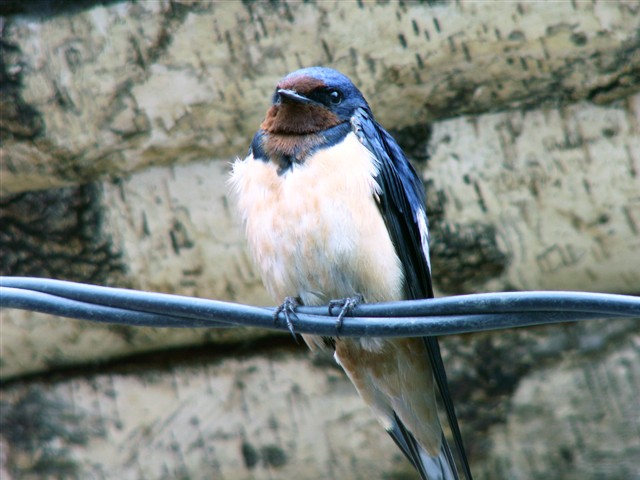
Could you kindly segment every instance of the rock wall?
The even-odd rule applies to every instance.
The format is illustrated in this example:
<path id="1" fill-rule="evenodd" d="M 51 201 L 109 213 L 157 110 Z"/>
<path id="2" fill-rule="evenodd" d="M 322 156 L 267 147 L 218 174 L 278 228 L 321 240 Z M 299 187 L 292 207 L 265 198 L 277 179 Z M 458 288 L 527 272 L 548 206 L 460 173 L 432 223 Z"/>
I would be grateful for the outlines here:
<path id="1" fill-rule="evenodd" d="M 362 89 L 379 121 L 392 132 L 423 174 L 427 189 L 435 283 L 440 295 L 485 291 L 555 289 L 640 294 L 640 8 L 633 2 L 570 3 L 222 2 L 8 2 L 2 8 L 0 151 L 0 274 L 50 277 L 263 305 L 271 304 L 251 264 L 225 184 L 231 160 L 243 155 L 266 109 L 277 78 L 298 67 L 322 63 L 342 70 Z M 414 478 L 414 474 L 331 360 L 311 357 L 288 337 L 256 330 L 207 331 L 128 328 L 98 325 L 14 310 L 2 310 L 0 469 L 4 478 Z M 640 329 L 635 321 L 604 321 L 443 338 L 444 355 L 476 478 L 640 478 L 639 357 Z"/>

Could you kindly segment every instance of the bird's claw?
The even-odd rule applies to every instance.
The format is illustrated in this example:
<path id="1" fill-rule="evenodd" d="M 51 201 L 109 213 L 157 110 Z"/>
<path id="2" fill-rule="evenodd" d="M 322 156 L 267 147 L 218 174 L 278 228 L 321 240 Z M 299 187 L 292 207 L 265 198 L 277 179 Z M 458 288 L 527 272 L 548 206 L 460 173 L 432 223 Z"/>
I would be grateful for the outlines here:
<path id="1" fill-rule="evenodd" d="M 331 300 L 328 305 L 329 315 L 333 315 L 333 309 L 339 307 L 340 311 L 336 320 L 336 331 L 339 332 L 342 326 L 345 316 L 351 313 L 354 308 L 364 301 L 364 296 L 360 294 L 356 294 L 353 296 L 340 299 Z"/>
<path id="2" fill-rule="evenodd" d="M 297 342 L 296 332 L 295 332 L 293 324 L 293 320 L 297 320 L 297 316 L 295 312 L 295 308 L 299 306 L 299 301 L 294 297 L 289 296 L 284 299 L 284 302 L 280 305 L 274 310 L 273 317 L 274 323 L 278 322 L 280 313 L 283 313 L 286 324 L 288 329 L 296 341 Z"/>

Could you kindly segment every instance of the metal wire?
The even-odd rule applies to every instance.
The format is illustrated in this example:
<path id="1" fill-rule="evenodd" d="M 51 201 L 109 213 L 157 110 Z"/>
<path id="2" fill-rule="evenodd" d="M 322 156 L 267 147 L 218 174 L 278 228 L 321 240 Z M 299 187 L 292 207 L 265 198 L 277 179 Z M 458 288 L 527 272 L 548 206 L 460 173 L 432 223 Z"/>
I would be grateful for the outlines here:
<path id="1" fill-rule="evenodd" d="M 579 292 L 539 291 L 478 294 L 423 300 L 358 305 L 347 317 L 338 332 L 336 328 L 336 317 L 330 314 L 327 307 L 300 307 L 296 310 L 293 324 L 296 332 L 320 335 L 402 337 L 455 334 L 602 318 L 640 318 L 640 297 L 610 294 Z M 0 307 L 35 311 L 84 320 L 138 326 L 178 328 L 207 328 L 256 327 L 287 331 L 288 326 L 282 313 L 274 321 L 273 308 L 257 307 L 206 299 L 99 286 L 49 279 L 21 277 L 0 277 Z"/>

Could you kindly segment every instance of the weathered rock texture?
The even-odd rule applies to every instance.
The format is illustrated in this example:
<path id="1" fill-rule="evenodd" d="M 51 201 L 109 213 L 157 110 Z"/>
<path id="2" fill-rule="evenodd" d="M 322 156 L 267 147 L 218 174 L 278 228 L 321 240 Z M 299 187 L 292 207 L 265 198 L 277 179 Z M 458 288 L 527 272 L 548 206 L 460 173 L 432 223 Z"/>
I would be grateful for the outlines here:
<path id="1" fill-rule="evenodd" d="M 280 2 L 7 2 L 3 10 L 0 73 L 0 274 L 41 276 L 258 304 L 271 304 L 248 258 L 225 183 L 230 161 L 244 154 L 280 76 L 303 65 L 324 64 L 343 70 L 363 90 L 380 122 L 390 129 L 422 172 L 427 186 L 435 281 L 440 294 L 509 290 L 564 289 L 640 294 L 640 5 L 622 0 L 603 2 L 512 3 Z M 140 329 L 96 325 L 6 309 L 2 313 L 0 467 L 2 478 L 414 478 L 414 473 L 364 407 L 340 371 L 325 359 L 311 359 L 287 337 L 254 330 L 213 331 Z M 640 479 L 640 330 L 636 321 L 609 321 L 444 338 L 444 355 L 476 478 Z"/>
<path id="2" fill-rule="evenodd" d="M 204 158 L 228 159 L 243 152 L 262 116 L 276 81 L 284 73 L 309 64 L 330 64 L 350 75 L 362 89 L 383 124 L 401 127 L 432 120 L 513 108 L 551 106 L 579 101 L 612 102 L 638 89 L 639 65 L 638 6 L 631 2 L 520 4 L 405 5 L 344 2 L 294 3 L 120 2 L 41 18 L 27 8 L 27 15 L 9 17 L 3 27 L 5 75 L 13 87 L 4 123 L 3 191 L 15 192 L 83 182 L 102 176 Z"/>

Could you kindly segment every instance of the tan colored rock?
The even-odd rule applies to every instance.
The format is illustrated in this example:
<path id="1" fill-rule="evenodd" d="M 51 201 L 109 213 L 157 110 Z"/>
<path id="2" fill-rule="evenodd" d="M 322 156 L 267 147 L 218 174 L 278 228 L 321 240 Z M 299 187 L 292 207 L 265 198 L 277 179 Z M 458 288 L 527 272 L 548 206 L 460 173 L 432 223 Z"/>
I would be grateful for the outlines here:
<path id="1" fill-rule="evenodd" d="M 277 79 L 293 69 L 314 64 L 331 65 L 349 74 L 370 100 L 379 121 L 388 126 L 402 127 L 463 114 L 589 100 L 606 103 L 638 90 L 640 63 L 637 5 L 622 0 L 591 4 L 587 2 L 462 4 L 446 5 L 338 2 L 302 3 L 169 2 L 116 3 L 42 18 L 31 15 L 10 17 L 4 24 L 3 40 L 8 46 L 6 58 L 7 70 L 20 86 L 6 110 L 28 112 L 7 117 L 1 165 L 3 194 L 86 182 L 98 177 L 134 171 L 153 165 L 181 163 L 204 158 L 230 159 L 244 151 L 261 119 Z"/>
<path id="2" fill-rule="evenodd" d="M 301 66 L 324 63 L 346 72 L 365 93 L 379 121 L 393 132 L 413 159 L 433 158 L 418 165 L 427 181 L 436 286 L 442 294 L 512 289 L 567 289 L 638 293 L 640 254 L 640 96 L 639 9 L 635 2 L 609 2 L 399 4 L 393 3 L 110 2 L 40 16 L 25 3 L 26 14 L 1 18 L 4 92 L 0 103 L 0 237 L 2 274 L 36 275 L 257 304 L 270 303 L 247 257 L 241 234 L 226 196 L 225 177 L 229 162 L 244 153 L 264 113 L 277 78 Z M 2 310 L 0 474 L 8 478 L 77 477 L 118 478 L 410 478 L 413 472 L 331 363 L 312 363 L 306 354 L 281 349 L 293 341 L 256 331 L 187 331 L 108 327 L 11 310 Z M 640 478 L 637 469 L 637 321 L 607 321 L 444 338 L 443 352 L 474 471 L 479 478 Z M 241 358 L 234 352 L 248 340 L 255 350 Z M 203 355 L 207 347 L 221 356 Z"/>
<path id="3" fill-rule="evenodd" d="M 548 477 L 567 479 L 602 478 L 613 479 L 640 479 L 640 434 L 640 417 L 637 394 L 640 389 L 640 334 L 637 329 L 635 334 L 615 343 L 615 348 L 577 358 L 571 353 L 551 368 L 541 368 L 521 382 L 511 400 L 506 423 L 496 425 L 488 432 L 486 444 L 488 451 L 487 459 L 476 463 L 477 479 L 509 478 L 513 480 Z"/>
<path id="4" fill-rule="evenodd" d="M 433 155 L 424 169 L 433 235 L 432 244 L 435 284 L 450 293 L 492 290 L 579 290 L 637 294 L 640 290 L 640 111 L 640 95 L 635 95 L 608 107 L 581 103 L 564 107 L 463 117 L 435 123 L 429 149 Z"/>
<path id="5" fill-rule="evenodd" d="M 90 207 L 100 212 L 101 219 L 90 234 L 96 238 L 90 244 L 107 244 L 124 273 L 119 273 L 116 267 L 96 278 L 108 278 L 114 285 L 149 291 L 171 293 L 222 300 L 267 305 L 271 303 L 244 250 L 244 240 L 227 202 L 225 185 L 227 165 L 221 162 L 200 162 L 182 166 L 152 168 L 124 180 L 103 183 L 98 189 L 100 193 Z M 221 330 L 132 328 L 50 317 L 45 315 L 15 310 L 2 310 L 2 347 L 0 375 L 5 378 L 58 366 L 66 366 L 105 360 L 138 352 L 208 343 L 226 344 L 244 341 L 268 335 L 264 330 L 226 329 Z M 81 270 L 74 275 L 82 276 L 84 263 L 103 260 L 92 256 L 93 249 L 82 247 L 64 255 L 76 255 L 77 267 L 71 261 L 48 276 L 69 275 L 77 268 Z M 41 255 L 46 259 L 47 255 L 63 255 L 47 236 Z M 20 268 L 21 255 L 17 255 L 16 268 Z M 62 243 L 68 243 L 68 236 L 63 236 Z M 33 256 L 33 245 L 26 249 Z M 104 283 L 93 279 L 90 283 Z M 68 227 L 77 229 L 77 223 Z M 84 261 L 77 260 L 88 255 Z"/>
<path id="6" fill-rule="evenodd" d="M 312 362 L 305 350 L 278 347 L 245 352 L 237 356 L 202 353 L 187 364 L 167 353 L 159 369 L 147 363 L 124 363 L 90 375 L 75 373 L 54 377 L 40 376 L 27 383 L 17 381 L 0 391 L 3 413 L 0 440 L 4 454 L 2 467 L 11 478 L 30 479 L 74 475 L 81 478 L 127 479 L 146 478 L 286 479 L 347 478 L 416 478 L 408 463 L 404 460 L 335 364 L 322 361 Z M 521 342 L 514 342 L 514 335 L 493 334 L 494 346 L 504 343 L 504 371 L 532 361 L 535 368 L 517 379 L 512 395 L 495 395 L 507 379 L 497 368 L 501 360 L 477 364 L 489 350 L 478 350 L 466 370 L 475 369 L 487 379 L 486 392 L 495 391 L 479 405 L 457 402 L 476 479 L 525 479 L 534 478 L 629 479 L 638 477 L 638 416 L 637 401 L 640 335 L 611 330 L 603 344 L 596 329 L 566 329 L 565 335 L 539 335 L 527 350 L 521 349 L 530 329 L 522 330 Z M 465 389 L 454 370 L 454 393 Z M 464 355 L 457 355 L 450 363 L 466 362 Z M 475 346 L 482 346 L 483 336 L 477 336 Z M 475 406 L 476 418 L 468 416 Z M 494 420 L 504 414 L 505 422 Z M 479 398 L 480 387 L 472 393 Z"/>
<path id="7" fill-rule="evenodd" d="M 2 391 L 5 427 L 0 434 L 7 445 L 6 471 L 15 479 L 63 477 L 119 479 L 189 478 L 194 479 L 245 479 L 296 478 L 303 479 L 380 477 L 384 475 L 411 477 L 411 467 L 396 449 L 392 441 L 361 402 L 343 373 L 334 367 L 313 365 L 305 352 L 276 351 L 260 357 L 221 358 L 157 371 L 147 369 L 99 374 L 89 380 L 81 376 L 68 378 L 50 385 L 36 380 L 26 387 L 19 384 Z M 29 438 L 15 438 L 19 428 L 29 429 Z"/>

